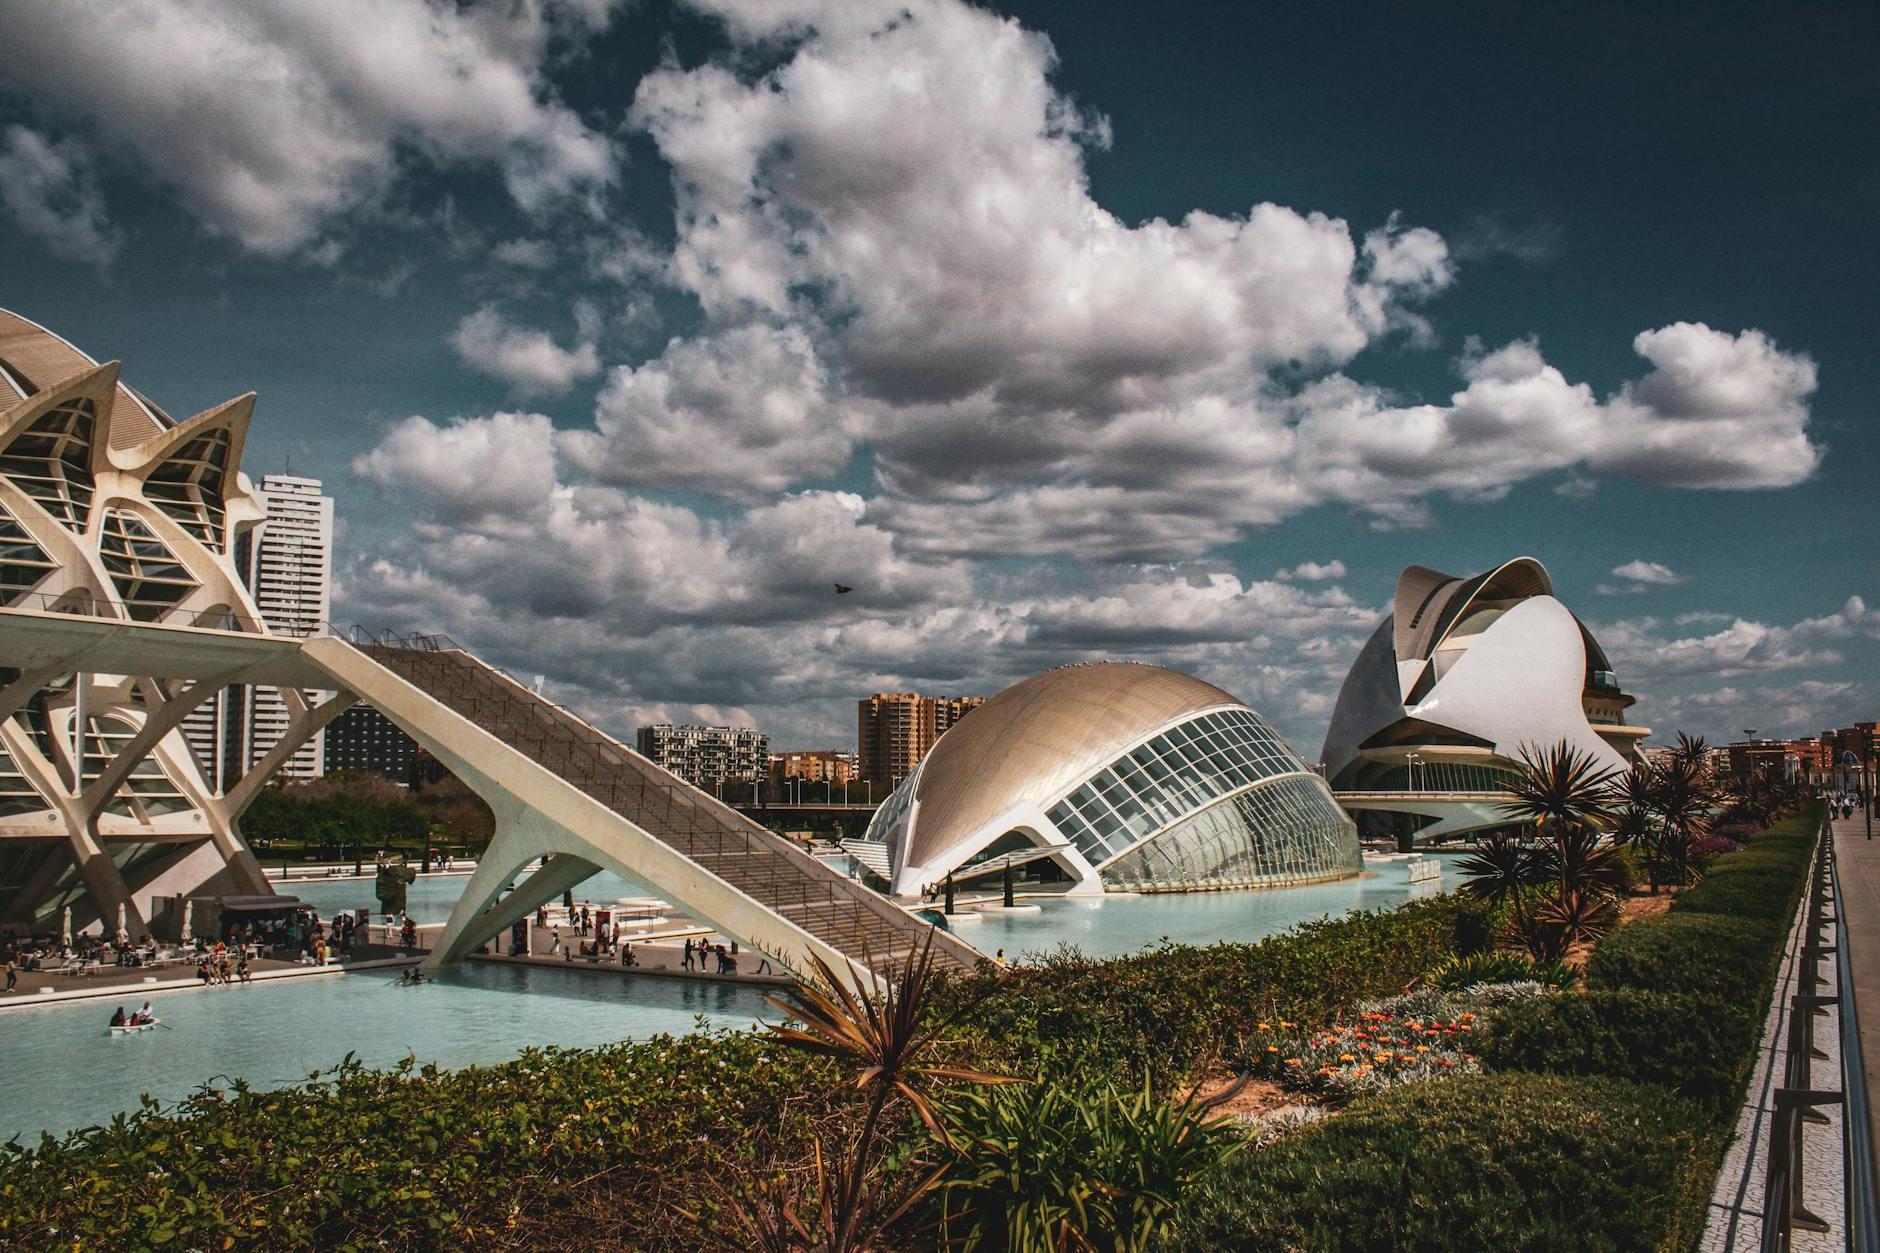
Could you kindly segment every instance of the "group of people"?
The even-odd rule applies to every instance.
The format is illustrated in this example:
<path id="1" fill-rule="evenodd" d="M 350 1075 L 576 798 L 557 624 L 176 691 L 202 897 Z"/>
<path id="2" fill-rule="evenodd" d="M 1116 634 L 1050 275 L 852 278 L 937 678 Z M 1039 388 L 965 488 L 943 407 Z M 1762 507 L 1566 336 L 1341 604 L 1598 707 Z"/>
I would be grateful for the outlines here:
<path id="1" fill-rule="evenodd" d="M 1832 811 L 1836 811 L 1843 820 L 1852 818 L 1865 804 L 1865 798 L 1857 792 L 1849 792 L 1836 796 L 1828 796 L 1828 802 Z"/>
<path id="2" fill-rule="evenodd" d="M 702 938 L 695 943 L 689 938 L 684 943 L 682 965 L 682 970 L 725 975 L 735 975 L 739 973 L 737 944 L 734 940 L 728 946 L 724 943 L 711 944 Z M 765 956 L 754 973 L 761 974 L 773 973 L 769 960 Z M 715 960 L 716 970 L 710 970 L 709 965 Z"/>
<path id="3" fill-rule="evenodd" d="M 204 986 L 224 986 L 234 983 L 252 983 L 252 971 L 249 951 L 246 946 L 232 949 L 224 942 L 218 940 L 211 948 L 206 948 L 198 955 L 196 965 L 198 981 Z"/>
<path id="4" fill-rule="evenodd" d="M 123 1006 L 118 1007 L 111 1019 L 109 1025 L 115 1028 L 137 1027 L 157 1022 L 147 999 L 140 1009 L 127 1015 Z"/>

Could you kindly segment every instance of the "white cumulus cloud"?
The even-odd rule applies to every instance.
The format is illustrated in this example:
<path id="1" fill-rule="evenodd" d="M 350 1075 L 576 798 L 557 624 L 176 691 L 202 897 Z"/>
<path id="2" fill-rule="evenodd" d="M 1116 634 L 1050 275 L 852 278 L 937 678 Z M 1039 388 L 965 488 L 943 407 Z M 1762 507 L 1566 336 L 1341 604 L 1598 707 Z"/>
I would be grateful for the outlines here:
<path id="1" fill-rule="evenodd" d="M 494 306 L 485 305 L 462 320 L 450 339 L 461 360 L 471 368 L 507 383 L 515 395 L 525 397 L 565 393 L 579 381 L 599 375 L 602 367 L 595 339 L 598 330 L 597 315 L 588 307 L 577 308 L 578 338 L 573 347 L 563 348 L 547 332 L 513 323 Z"/>
<path id="2" fill-rule="evenodd" d="M 7 49 L 1 76 L 45 108 L 86 123 L 116 152 L 176 189 L 186 206 L 208 226 L 261 253 L 284 254 L 312 246 L 332 218 L 381 198 L 410 153 L 436 161 L 485 163 L 498 168 L 516 204 L 528 210 L 615 180 L 617 160 L 610 141 L 559 101 L 544 71 L 557 42 L 584 38 L 606 22 L 609 6 L 537 0 L 466 7 L 439 0 L 376 3 L 371 0 L 132 0 L 106 5 L 71 5 L 49 0 L 17 0 L 0 7 L 0 47 Z"/>

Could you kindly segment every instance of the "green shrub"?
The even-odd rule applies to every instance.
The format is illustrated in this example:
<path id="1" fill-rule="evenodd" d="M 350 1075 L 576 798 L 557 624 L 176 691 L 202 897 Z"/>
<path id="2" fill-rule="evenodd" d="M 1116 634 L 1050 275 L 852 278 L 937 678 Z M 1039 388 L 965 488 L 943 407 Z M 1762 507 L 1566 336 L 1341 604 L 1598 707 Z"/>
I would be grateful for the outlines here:
<path id="1" fill-rule="evenodd" d="M 1680 913 L 1702 913 L 1776 921 L 1786 924 L 1793 918 L 1803 886 L 1803 875 L 1799 871 L 1747 871 L 1725 874 L 1713 873 L 1681 895 L 1673 907 Z"/>
<path id="2" fill-rule="evenodd" d="M 1664 993 L 1685 993 L 1748 1006 L 1766 1005 L 1786 931 L 1777 922 L 1692 912 L 1677 912 L 1641 919 L 1620 928 L 1596 946 L 1586 966 L 1586 984 L 1593 989 L 1635 988 Z"/>
<path id="3" fill-rule="evenodd" d="M 1461 991 L 1479 984 L 1536 982 L 1553 987 L 1566 987 L 1578 982 L 1578 971 L 1561 963 L 1537 963 L 1525 954 L 1511 952 L 1495 952 L 1453 957 L 1431 969 L 1424 978 L 1433 986 L 1449 991 Z"/>
<path id="4" fill-rule="evenodd" d="M 946 1102 L 941 1113 L 958 1153 L 948 1166 L 938 1199 L 944 1247 L 1028 1250 L 1076 1248 L 1108 1253 L 1145 1249 L 1159 1235 L 1169 1234 L 1186 1192 L 1248 1143 L 1229 1120 L 1212 1118 L 1200 1104 L 1159 1098 L 1146 1086 L 1133 1091 L 1072 1079 L 1059 1082 L 959 1089 Z"/>
<path id="5" fill-rule="evenodd" d="M 1601 1079 L 1504 1074 L 1457 1078 L 1401 1088 L 1356 1101 L 1344 1111 L 1258 1152 L 1239 1155 L 1199 1190 L 1179 1240 L 1167 1247 L 1197 1250 L 1633 1250 L 1688 1247 L 1702 1226 L 1720 1134 L 1697 1106 L 1657 1087 Z"/>
<path id="6" fill-rule="evenodd" d="M 1393 910 L 1361 912 L 1315 921 L 1254 944 L 1221 944 L 1200 948 L 1169 945 L 1130 957 L 1096 960 L 1069 950 L 1003 973 L 984 971 L 957 984 L 952 992 L 975 1000 L 976 1062 L 1016 1070 L 1035 1069 L 1042 1053 L 1060 1051 L 1079 1065 L 1104 1070 L 1120 1067 L 1131 1080 L 1149 1073 L 1164 1079 L 1185 1074 L 1200 1057 L 1239 1055 L 1252 1042 L 1260 1021 L 1294 1020 L 1312 1026 L 1365 1000 L 1399 993 L 1432 965 L 1453 954 L 1480 949 L 1488 934 L 1488 907 L 1458 895 L 1417 900 Z"/>
<path id="7" fill-rule="evenodd" d="M 1662 1085 L 1690 1098 L 1724 1119 L 1733 1116 L 1760 1025 L 1760 1017 L 1747 1005 L 1629 988 L 1574 995 L 1517 998 L 1498 1005 L 1478 1043 L 1482 1060 L 1491 1071 L 1514 1070 L 1615 1077 Z"/>

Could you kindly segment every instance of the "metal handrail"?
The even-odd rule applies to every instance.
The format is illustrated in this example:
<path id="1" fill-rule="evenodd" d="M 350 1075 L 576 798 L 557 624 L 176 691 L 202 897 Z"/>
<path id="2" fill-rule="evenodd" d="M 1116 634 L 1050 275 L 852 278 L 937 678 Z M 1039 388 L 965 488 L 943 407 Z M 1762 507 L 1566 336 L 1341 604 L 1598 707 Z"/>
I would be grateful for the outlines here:
<path id="1" fill-rule="evenodd" d="M 690 785 L 669 775 L 624 745 L 441 637 L 363 634 L 354 641 L 365 648 L 400 649 L 402 656 L 378 658 L 421 683 L 434 697 L 562 779 L 622 815 L 703 868 L 849 954 L 863 953 L 871 966 L 912 948 L 910 915 L 845 877 L 835 874 L 793 844 Z M 978 956 L 961 945 L 960 960 L 969 962 Z"/>
<path id="2" fill-rule="evenodd" d="M 1851 945 L 1842 943 L 1838 954 L 1836 990 L 1840 999 L 1839 1040 L 1844 1092 L 1844 1159 L 1847 1220 L 1847 1247 L 1855 1253 L 1880 1253 L 1880 1196 L 1876 1196 L 1875 1151 L 1852 970 Z M 1837 927 L 1837 940 L 1844 936 L 1845 905 L 1836 862 L 1831 846 L 1830 859 L 1833 909 Z M 1831 823 L 1826 837 L 1832 847 Z"/>
<path id="3" fill-rule="evenodd" d="M 1803 1179 L 1806 1162 L 1804 1123 L 1827 1123 L 1818 1106 L 1841 1104 L 1847 1247 L 1866 1253 L 1880 1253 L 1880 1222 L 1876 1212 L 1874 1156 L 1858 1030 L 1858 1017 L 1843 928 L 1843 903 L 1831 824 L 1824 821 L 1810 868 L 1804 910 L 1800 974 L 1789 1004 L 1781 1083 L 1774 1091 L 1766 1172 L 1760 1248 L 1766 1253 L 1788 1253 L 1796 1230 L 1827 1232 L 1830 1225 L 1804 1205 Z M 1814 1045 L 1814 1019 L 1831 1005 L 1839 1008 L 1840 1090 L 1814 1088 L 1811 1060 L 1827 1058 Z M 1820 959 L 1830 954 L 1837 956 L 1834 995 L 1821 995 Z M 1835 944 L 1826 943 L 1826 926 L 1836 926 Z"/>

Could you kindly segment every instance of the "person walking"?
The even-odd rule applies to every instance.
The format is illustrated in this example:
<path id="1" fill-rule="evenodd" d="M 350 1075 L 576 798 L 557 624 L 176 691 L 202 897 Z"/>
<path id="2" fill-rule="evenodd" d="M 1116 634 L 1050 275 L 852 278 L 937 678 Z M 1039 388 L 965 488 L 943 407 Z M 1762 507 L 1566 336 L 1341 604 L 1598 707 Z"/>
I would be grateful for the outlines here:
<path id="1" fill-rule="evenodd" d="M 684 942 L 682 969 L 691 972 L 694 968 L 694 945 L 692 939 L 688 937 Z"/>
<path id="2" fill-rule="evenodd" d="M 9 959 L 5 964 L 5 991 L 11 992 L 17 987 L 18 973 L 15 963 Z"/>

